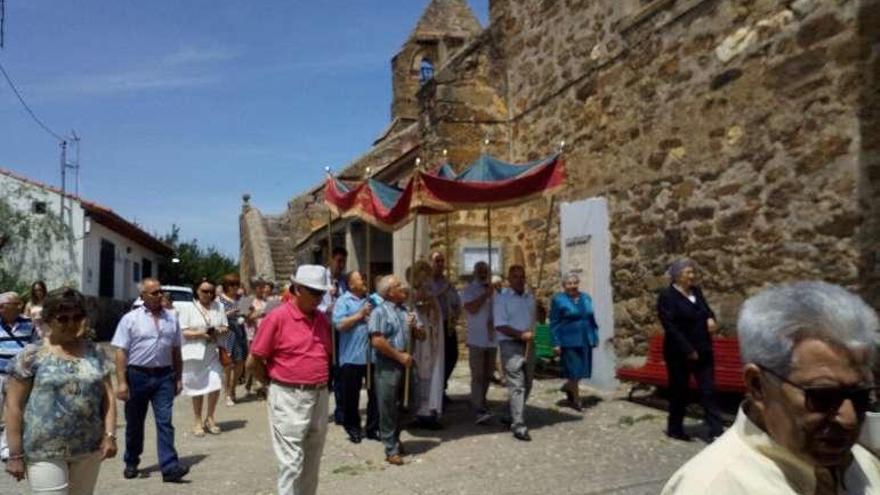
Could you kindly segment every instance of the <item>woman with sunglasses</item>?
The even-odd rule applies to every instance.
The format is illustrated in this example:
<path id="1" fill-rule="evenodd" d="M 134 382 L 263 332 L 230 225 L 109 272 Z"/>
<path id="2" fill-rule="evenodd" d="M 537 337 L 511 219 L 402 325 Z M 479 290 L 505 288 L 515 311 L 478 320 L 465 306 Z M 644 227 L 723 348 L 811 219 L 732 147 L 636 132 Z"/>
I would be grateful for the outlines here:
<path id="1" fill-rule="evenodd" d="M 215 285 L 205 278 L 192 287 L 195 298 L 192 305 L 181 306 L 179 318 L 183 342 L 182 350 L 183 366 L 182 381 L 184 394 L 192 397 L 194 417 L 193 434 L 197 437 L 203 437 L 206 431 L 212 434 L 219 434 L 221 430 L 216 424 L 214 416 L 222 383 L 223 369 L 220 362 L 218 344 L 224 337 L 228 328 L 226 312 L 222 304 L 215 300 Z M 207 395 L 207 410 L 203 419 L 203 404 Z"/>
<path id="2" fill-rule="evenodd" d="M 695 263 L 685 258 L 672 263 L 668 271 L 672 283 L 660 292 L 657 304 L 659 318 L 665 332 L 663 350 L 667 367 L 669 386 L 669 410 L 666 435 L 671 438 L 688 442 L 692 438 L 684 432 L 683 422 L 688 398 L 689 379 L 692 374 L 697 382 L 711 441 L 723 432 L 722 423 L 713 399 L 714 379 L 714 361 L 711 336 L 717 329 L 714 314 L 696 283 Z"/>
<path id="3" fill-rule="evenodd" d="M 51 330 L 43 344 L 27 346 L 10 365 L 5 418 L 10 452 L 5 470 L 18 481 L 27 477 L 33 493 L 93 494 L 101 461 L 115 456 L 117 449 L 115 440 L 116 404 L 110 376 L 111 370 L 102 354 L 93 343 L 83 338 L 87 324 L 85 298 L 75 289 L 63 288 L 48 294 L 43 307 L 43 319 Z"/>

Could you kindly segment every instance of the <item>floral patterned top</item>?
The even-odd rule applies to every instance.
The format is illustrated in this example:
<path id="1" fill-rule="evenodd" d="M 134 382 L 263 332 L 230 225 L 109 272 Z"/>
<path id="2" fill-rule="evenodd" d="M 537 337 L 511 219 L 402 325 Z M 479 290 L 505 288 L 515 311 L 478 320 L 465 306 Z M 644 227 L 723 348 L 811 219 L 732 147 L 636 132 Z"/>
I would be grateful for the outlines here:
<path id="1" fill-rule="evenodd" d="M 42 345 L 29 345 L 9 364 L 8 373 L 18 379 L 31 382 L 32 387 L 23 416 L 23 449 L 27 462 L 65 459 L 99 450 L 103 439 L 104 423 L 103 399 L 105 391 L 104 380 L 110 373 L 104 357 L 92 342 L 86 342 L 84 357 L 69 359 L 57 356 Z"/>

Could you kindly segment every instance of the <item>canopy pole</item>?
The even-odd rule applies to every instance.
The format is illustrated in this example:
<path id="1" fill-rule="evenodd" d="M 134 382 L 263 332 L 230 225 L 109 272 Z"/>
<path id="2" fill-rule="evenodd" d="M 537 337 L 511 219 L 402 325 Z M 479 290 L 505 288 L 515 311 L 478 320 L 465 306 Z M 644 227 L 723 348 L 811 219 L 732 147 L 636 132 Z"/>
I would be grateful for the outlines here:
<path id="1" fill-rule="evenodd" d="M 372 290 L 371 265 L 371 226 L 368 222 L 364 222 L 366 230 L 366 242 L 367 246 L 366 251 L 366 276 L 367 294 L 369 295 Z M 371 354 L 369 345 L 366 350 L 366 387 L 369 392 L 372 387 L 372 377 Z M 370 304 L 368 301 L 366 304 Z"/>
<path id="2" fill-rule="evenodd" d="M 552 215 L 554 211 L 555 201 L 555 196 L 551 196 L 551 198 L 546 221 L 545 228 L 540 256 L 538 275 L 536 286 L 539 290 L 543 279 L 544 265 L 548 247 L 550 228 L 551 227 Z"/>
<path id="3" fill-rule="evenodd" d="M 445 274 L 446 279 L 449 280 L 450 278 L 451 251 L 450 236 L 450 214 L 447 213 L 445 216 L 445 250 L 446 251 Z"/>
<path id="4" fill-rule="evenodd" d="M 448 281 L 450 278 L 451 251 L 450 236 L 450 213 L 445 213 L 445 252 L 446 250 L 445 259 L 445 276 Z M 442 152 L 444 161 L 444 165 L 448 163 L 448 150 L 443 148 Z M 461 273 L 461 268 L 458 272 Z"/>
<path id="5" fill-rule="evenodd" d="M 412 245 L 411 264 L 409 269 L 410 279 L 413 279 L 416 259 L 417 240 L 419 215 L 416 213 L 413 223 L 413 232 Z M 404 389 L 404 408 L 408 408 L 410 403 L 411 366 L 406 368 L 405 372 Z M 415 312 L 414 299 L 414 288 L 410 286 L 410 309 Z M 407 340 L 406 352 L 411 355 L 412 349 L 412 334 Z"/>
<path id="6" fill-rule="evenodd" d="M 492 226 L 491 207 L 487 207 L 487 244 L 488 252 L 487 250 L 488 263 L 489 267 L 490 279 L 493 272 L 492 267 Z"/>
<path id="7" fill-rule="evenodd" d="M 493 269 L 492 268 L 492 226 L 491 207 L 487 207 L 487 245 L 488 249 L 487 254 L 488 259 L 489 283 L 492 284 Z M 494 323 L 489 323 L 488 328 L 489 342 L 495 342 L 495 336 Z M 492 321 L 493 315 L 493 310 L 492 305 L 494 297 L 489 302 L 490 307 L 489 320 Z"/>
<path id="8" fill-rule="evenodd" d="M 364 221 L 365 229 L 366 255 L 366 270 L 361 269 L 361 273 L 365 276 L 365 280 L 368 297 L 372 290 L 371 251 L 371 223 Z M 372 387 L 372 363 L 370 346 L 367 346 L 365 359 L 366 367 L 366 387 L 369 392 Z M 370 166 L 365 169 L 367 181 L 369 181 L 371 174 Z M 370 304 L 369 299 L 366 304 Z"/>
<path id="9" fill-rule="evenodd" d="M 409 270 L 410 274 L 410 279 L 414 279 L 414 274 L 416 258 L 419 213 L 416 213 L 413 220 L 413 226 L 411 248 L 411 262 Z M 409 408 L 410 400 L 411 366 L 405 369 L 404 390 L 404 408 Z M 415 292 L 413 287 L 410 287 L 409 293 L 410 295 L 410 310 L 415 312 Z M 412 334 L 407 340 L 406 349 L 407 354 L 412 354 Z M 421 161 L 420 157 L 415 160 L 415 170 L 414 174 L 418 174 Z M 416 186 L 415 181 L 413 186 Z"/>
<path id="10" fill-rule="evenodd" d="M 332 209 L 328 207 L 327 236 L 327 260 L 328 278 L 332 278 L 329 272 L 332 261 L 333 242 L 332 241 Z M 331 328 L 332 358 L 332 364 L 334 367 L 338 365 L 338 358 L 336 350 L 337 349 L 336 342 L 336 331 Z M 330 167 L 326 167 L 325 170 L 329 177 L 332 178 L 332 176 Z M 330 280 L 330 281 L 332 285 L 332 280 Z"/>

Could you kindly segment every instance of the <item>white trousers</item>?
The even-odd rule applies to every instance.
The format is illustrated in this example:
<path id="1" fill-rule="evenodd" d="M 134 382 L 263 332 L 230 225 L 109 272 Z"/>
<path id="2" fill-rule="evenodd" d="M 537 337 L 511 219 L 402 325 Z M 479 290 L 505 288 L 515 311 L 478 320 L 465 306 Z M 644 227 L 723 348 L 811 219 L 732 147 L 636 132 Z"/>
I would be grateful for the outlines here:
<path id="1" fill-rule="evenodd" d="M 277 487 L 278 495 L 312 495 L 316 494 L 319 478 L 319 468 L 327 431 L 329 394 L 326 387 L 315 390 L 303 390 L 284 386 L 273 382 L 269 387 L 267 403 L 270 429 L 274 451 L 279 464 L 279 473 Z"/>
<path id="2" fill-rule="evenodd" d="M 100 451 L 67 459 L 32 462 L 27 465 L 27 476 L 32 493 L 36 495 L 93 495 L 101 463 Z"/>

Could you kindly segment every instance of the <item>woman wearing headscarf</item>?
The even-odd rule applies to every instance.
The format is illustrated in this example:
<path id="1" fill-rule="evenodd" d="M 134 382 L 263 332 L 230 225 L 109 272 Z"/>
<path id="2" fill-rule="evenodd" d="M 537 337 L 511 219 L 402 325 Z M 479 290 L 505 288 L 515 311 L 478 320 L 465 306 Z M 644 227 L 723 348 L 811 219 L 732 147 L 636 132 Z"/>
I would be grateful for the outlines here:
<path id="1" fill-rule="evenodd" d="M 691 437 L 684 432 L 683 421 L 687 404 L 689 379 L 692 374 L 697 382 L 711 441 L 723 432 L 720 418 L 713 399 L 714 379 L 714 360 L 711 335 L 717 328 L 714 314 L 696 283 L 696 266 L 690 259 L 680 259 L 671 265 L 668 271 L 672 283 L 660 292 L 657 303 L 658 315 L 665 332 L 663 351 L 668 373 L 669 391 L 669 411 L 666 434 L 671 438 L 690 442 Z"/>
<path id="2" fill-rule="evenodd" d="M 102 460 L 114 457 L 117 451 L 115 439 L 116 417 L 116 403 L 106 359 L 93 343 L 87 339 L 85 298 L 75 289 L 63 288 L 49 293 L 43 305 L 43 320 L 51 330 L 42 344 L 26 346 L 9 365 L 5 417 L 10 455 L 5 470 L 18 481 L 27 476 L 32 493 L 93 494 Z"/>
<path id="3" fill-rule="evenodd" d="M 550 329 L 556 355 L 560 357 L 561 376 L 567 380 L 560 389 L 565 393 L 572 408 L 578 411 L 582 411 L 579 394 L 578 380 L 585 378 L 590 378 L 592 366 L 592 349 L 598 345 L 598 324 L 596 323 L 592 301 L 589 295 L 579 289 L 579 276 L 572 272 L 563 279 L 563 291 L 554 295 L 551 301 L 550 319 Z"/>

